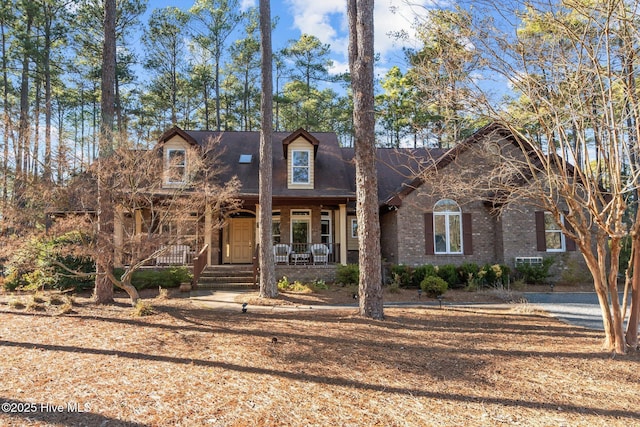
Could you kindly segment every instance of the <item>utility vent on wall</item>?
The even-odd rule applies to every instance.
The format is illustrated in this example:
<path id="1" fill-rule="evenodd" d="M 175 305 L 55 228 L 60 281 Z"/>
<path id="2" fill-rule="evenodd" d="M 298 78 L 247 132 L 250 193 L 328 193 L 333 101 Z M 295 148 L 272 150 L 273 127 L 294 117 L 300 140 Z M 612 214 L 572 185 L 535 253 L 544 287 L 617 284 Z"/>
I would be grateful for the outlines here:
<path id="1" fill-rule="evenodd" d="M 515 264 L 516 266 L 521 265 L 542 265 L 542 257 L 515 257 Z"/>

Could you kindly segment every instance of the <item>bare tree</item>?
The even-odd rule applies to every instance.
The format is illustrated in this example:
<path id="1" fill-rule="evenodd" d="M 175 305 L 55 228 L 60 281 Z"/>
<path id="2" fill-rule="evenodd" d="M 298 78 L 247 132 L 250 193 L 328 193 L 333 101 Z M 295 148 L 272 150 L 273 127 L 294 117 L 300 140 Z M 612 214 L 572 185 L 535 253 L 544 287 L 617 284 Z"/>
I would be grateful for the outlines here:
<path id="1" fill-rule="evenodd" d="M 260 296 L 266 298 L 273 298 L 277 296 L 278 292 L 275 279 L 275 271 L 272 247 L 272 147 L 273 121 L 273 93 L 272 72 L 271 21 L 269 0 L 260 0 L 261 61 L 262 86 L 261 107 L 260 156 L 259 199 L 259 240 L 260 244 L 259 253 L 260 277 Z"/>
<path id="2" fill-rule="evenodd" d="M 592 4 L 572 3 L 572 8 L 566 8 L 564 2 L 528 2 L 522 5 L 522 24 L 511 34 L 501 32 L 498 25 L 479 18 L 476 26 L 478 33 L 474 41 L 476 47 L 481 49 L 492 69 L 505 77 L 521 96 L 512 104 L 518 108 L 494 110 L 494 116 L 511 125 L 511 132 L 519 137 L 519 141 L 538 141 L 534 144 L 520 142 L 526 155 L 522 161 L 514 157 L 504 159 L 498 175 L 492 181 L 504 202 L 529 201 L 552 215 L 565 234 L 576 242 L 593 277 L 605 327 L 605 348 L 623 354 L 629 346 L 636 348 L 640 297 L 640 221 L 634 199 L 640 171 L 636 162 L 640 132 L 638 121 L 639 107 L 635 85 L 638 64 L 634 54 L 640 35 L 638 31 L 638 0 Z M 624 331 L 625 306 L 619 302 L 618 275 L 622 240 L 630 234 L 633 239 L 632 300 L 626 338 Z M 626 215 L 636 219 L 625 221 Z"/>
<path id="3" fill-rule="evenodd" d="M 116 286 L 127 292 L 134 306 L 140 297 L 131 283 L 132 274 L 143 266 L 165 255 L 175 246 L 192 246 L 198 242 L 188 242 L 181 228 L 200 228 L 206 223 L 205 216 L 210 211 L 212 218 L 207 228 L 195 234 L 218 231 L 225 223 L 223 211 L 233 211 L 239 209 L 239 200 L 236 196 L 239 188 L 239 181 L 235 179 L 223 183 L 219 178 L 226 168 L 219 160 L 220 150 L 217 139 L 209 139 L 204 147 L 195 146 L 186 151 L 185 163 L 188 170 L 181 178 L 184 182 L 179 186 L 169 186 L 165 185 L 166 164 L 163 172 L 162 145 L 153 150 L 137 150 L 119 146 L 100 166 L 96 164 L 83 179 L 78 179 L 67 188 L 60 199 L 66 201 L 67 205 L 62 207 L 64 211 L 91 211 L 90 207 L 95 205 L 98 191 L 96 181 L 105 185 L 100 189 L 103 200 L 111 200 L 113 214 L 112 239 L 99 238 L 102 232 L 97 226 L 90 215 L 84 218 L 86 234 L 98 233 L 96 238 L 83 247 L 69 248 L 76 257 L 104 257 L 106 253 L 119 264 L 123 265 L 124 273 L 117 278 L 112 269 L 100 272 L 109 282 L 110 287 Z M 66 221 L 58 220 L 58 232 L 77 229 L 80 224 L 70 215 Z M 170 171 L 180 169 L 169 167 Z"/>
<path id="4" fill-rule="evenodd" d="M 356 211 L 358 227 L 359 255 L 359 311 L 361 316 L 379 319 L 384 319 L 382 295 L 380 232 L 378 204 L 375 137 L 374 93 L 373 85 L 374 81 L 373 14 L 374 0 L 353 0 L 348 3 L 349 39 L 349 64 L 352 81 L 353 99 L 353 112 L 355 135 L 356 188 L 357 206 Z"/>

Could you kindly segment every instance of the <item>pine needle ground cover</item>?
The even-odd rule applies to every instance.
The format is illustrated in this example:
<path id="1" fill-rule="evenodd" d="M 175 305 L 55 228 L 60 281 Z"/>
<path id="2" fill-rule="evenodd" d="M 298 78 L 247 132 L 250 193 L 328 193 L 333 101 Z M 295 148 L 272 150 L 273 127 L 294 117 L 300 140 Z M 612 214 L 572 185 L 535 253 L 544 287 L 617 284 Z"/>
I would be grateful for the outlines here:
<path id="1" fill-rule="evenodd" d="M 114 306 L 96 307 L 86 298 L 75 298 L 73 309 L 61 313 L 56 306 L 31 311 L 10 302 L 10 295 L 0 295 L 0 425 L 7 426 L 330 426 L 459 426 L 463 425 L 584 426 L 629 426 L 640 422 L 638 352 L 615 358 L 600 351 L 601 333 L 567 325 L 532 310 L 522 310 L 515 306 L 454 308 L 450 307 L 400 308 L 386 309 L 386 321 L 369 321 L 355 316 L 354 310 L 316 310 L 270 311 L 268 307 L 241 312 L 212 310 L 195 306 L 186 298 L 149 298 L 156 314 L 136 318 L 123 298 Z"/>

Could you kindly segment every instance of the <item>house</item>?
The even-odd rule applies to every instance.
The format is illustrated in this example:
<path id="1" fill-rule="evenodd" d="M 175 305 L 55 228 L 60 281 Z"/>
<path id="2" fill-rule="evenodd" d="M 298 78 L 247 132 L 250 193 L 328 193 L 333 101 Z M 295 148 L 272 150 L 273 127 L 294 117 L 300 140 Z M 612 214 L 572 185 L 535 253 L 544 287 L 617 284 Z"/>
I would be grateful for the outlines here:
<path id="1" fill-rule="evenodd" d="M 555 256 L 559 268 L 581 258 L 573 242 L 566 238 L 549 215 L 530 206 L 504 207 L 500 216 L 496 214 L 495 197 L 477 189 L 478 178 L 489 175 L 490 169 L 496 167 L 499 152 L 523 155 L 514 137 L 497 125 L 489 125 L 452 149 L 377 149 L 382 258 L 390 263 L 416 266 L 423 264 L 502 263 L 513 266 L 515 262 L 538 262 L 544 257 Z M 353 149 L 340 147 L 336 135 L 328 132 L 310 132 L 300 129 L 292 133 L 276 132 L 273 136 L 273 240 L 278 264 L 307 265 L 357 262 L 357 223 L 355 215 L 355 170 Z M 205 232 L 212 218 L 204 217 L 204 224 L 176 224 L 171 226 L 181 237 L 181 244 L 190 247 L 188 258 L 192 259 L 205 245 L 209 248 L 205 259 L 208 265 L 251 263 L 256 247 L 258 203 L 259 153 L 259 132 L 226 132 L 190 131 L 172 127 L 159 138 L 158 147 L 163 159 L 163 186 L 169 189 L 180 185 L 189 168 L 186 152 L 190 146 L 203 146 L 208 138 L 219 138 L 220 161 L 228 167 L 221 179 L 238 178 L 241 184 L 239 196 L 242 201 L 242 208 L 225 213 L 209 211 L 207 215 L 225 215 L 225 224 L 222 229 Z"/>

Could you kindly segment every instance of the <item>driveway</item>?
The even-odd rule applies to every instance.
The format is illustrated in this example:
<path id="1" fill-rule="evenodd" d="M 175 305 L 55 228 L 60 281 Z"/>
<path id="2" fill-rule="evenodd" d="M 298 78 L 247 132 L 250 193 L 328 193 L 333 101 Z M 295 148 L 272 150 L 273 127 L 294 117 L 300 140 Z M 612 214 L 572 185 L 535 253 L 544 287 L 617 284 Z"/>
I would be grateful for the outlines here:
<path id="1" fill-rule="evenodd" d="M 573 292 L 569 293 L 557 292 L 548 292 L 546 293 L 524 293 L 523 295 L 529 303 L 538 306 L 542 309 L 558 319 L 567 323 L 584 327 L 589 329 L 600 330 L 604 330 L 602 319 L 602 314 L 596 294 L 589 292 Z M 622 301 L 622 294 L 620 294 L 620 301 Z"/>

